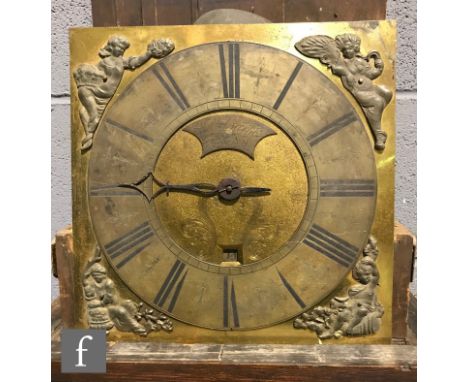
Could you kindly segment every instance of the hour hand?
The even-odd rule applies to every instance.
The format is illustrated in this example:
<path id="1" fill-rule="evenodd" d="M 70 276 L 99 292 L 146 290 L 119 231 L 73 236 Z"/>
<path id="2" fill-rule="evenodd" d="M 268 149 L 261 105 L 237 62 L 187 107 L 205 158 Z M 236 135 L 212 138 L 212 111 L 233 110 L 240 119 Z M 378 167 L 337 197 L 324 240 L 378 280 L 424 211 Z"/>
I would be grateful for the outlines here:
<path id="1" fill-rule="evenodd" d="M 220 199 L 227 200 L 235 200 L 242 196 L 259 196 L 270 192 L 272 189 L 257 187 L 240 187 L 240 185 L 232 185 L 225 186 L 222 181 L 217 187 L 211 184 L 205 183 L 200 183 L 177 185 L 165 184 L 151 197 L 150 201 L 157 197 L 159 195 L 163 193 L 169 194 L 169 192 L 182 192 L 189 193 L 204 197 L 210 197 L 218 195 Z"/>
<path id="2" fill-rule="evenodd" d="M 217 195 L 217 189 L 215 185 L 206 183 L 181 184 L 177 185 L 162 182 L 155 177 L 150 171 L 149 173 L 145 175 L 145 176 L 133 183 L 119 184 L 118 187 L 129 188 L 135 190 L 142 194 L 149 203 L 158 196 L 165 193 L 169 196 L 169 192 L 181 192 L 190 193 L 202 196 L 206 196 L 208 197 Z M 140 187 L 147 179 L 151 179 L 152 183 L 156 183 L 160 188 L 154 193 L 150 196 Z"/>
<path id="3" fill-rule="evenodd" d="M 160 189 L 153 194 L 150 200 L 155 198 L 162 193 L 166 193 L 166 195 L 169 195 L 169 192 L 182 192 L 191 193 L 196 195 L 208 197 L 215 196 L 217 192 L 216 186 L 211 184 L 205 183 L 197 183 L 189 184 L 173 185 L 168 183 L 163 185 L 162 185 Z"/>

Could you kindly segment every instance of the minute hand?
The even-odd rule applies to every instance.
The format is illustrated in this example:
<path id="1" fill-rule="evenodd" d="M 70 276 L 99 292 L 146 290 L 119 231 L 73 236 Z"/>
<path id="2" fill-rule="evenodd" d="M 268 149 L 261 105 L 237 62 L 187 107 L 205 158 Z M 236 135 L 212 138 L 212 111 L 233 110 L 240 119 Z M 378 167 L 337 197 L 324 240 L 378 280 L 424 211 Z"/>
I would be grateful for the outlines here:
<path id="1" fill-rule="evenodd" d="M 151 199 L 153 199 L 159 195 L 163 193 L 169 194 L 169 192 L 182 192 L 191 193 L 202 196 L 209 197 L 214 196 L 218 193 L 216 186 L 212 184 L 206 183 L 201 183 L 185 184 L 175 185 L 167 183 L 167 184 L 162 185 L 160 189 L 153 195 Z"/>

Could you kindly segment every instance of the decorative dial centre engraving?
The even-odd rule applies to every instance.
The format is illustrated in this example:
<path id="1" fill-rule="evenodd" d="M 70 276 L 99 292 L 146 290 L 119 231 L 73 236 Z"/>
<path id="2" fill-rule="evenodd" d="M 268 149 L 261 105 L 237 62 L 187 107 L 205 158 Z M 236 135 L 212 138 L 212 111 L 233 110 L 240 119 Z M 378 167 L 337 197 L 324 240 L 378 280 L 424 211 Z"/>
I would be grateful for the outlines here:
<path id="1" fill-rule="evenodd" d="M 288 241 L 302 220 L 308 199 L 307 175 L 303 161 L 295 145 L 285 133 L 270 121 L 250 113 L 232 110 L 208 113 L 189 122 L 175 133 L 162 150 L 154 170 L 159 179 L 175 184 L 193 183 L 202 181 L 207 184 L 216 184 L 217 198 L 205 198 L 185 193 L 174 193 L 154 199 L 154 205 L 164 227 L 169 235 L 180 247 L 196 258 L 216 265 L 225 266 L 225 248 L 236 248 L 242 251 L 242 264 L 246 265 L 266 259 Z M 281 209 L 273 207 L 279 203 L 286 207 Z M 153 192 L 159 191 L 155 185 Z"/>

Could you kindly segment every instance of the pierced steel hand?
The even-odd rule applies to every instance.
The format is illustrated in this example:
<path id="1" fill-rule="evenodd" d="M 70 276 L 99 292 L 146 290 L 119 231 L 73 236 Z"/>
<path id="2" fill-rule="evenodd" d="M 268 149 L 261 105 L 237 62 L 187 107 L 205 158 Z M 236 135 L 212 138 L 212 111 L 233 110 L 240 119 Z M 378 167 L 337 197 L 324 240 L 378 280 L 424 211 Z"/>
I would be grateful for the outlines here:
<path id="1" fill-rule="evenodd" d="M 218 186 L 207 183 L 198 183 L 174 185 L 162 182 L 155 177 L 150 171 L 149 173 L 139 180 L 133 183 L 125 184 L 119 184 L 118 187 L 133 189 L 137 191 L 143 195 L 149 203 L 159 195 L 165 193 L 169 196 L 169 192 L 183 192 L 205 197 L 219 196 L 220 199 L 231 201 L 238 199 L 241 196 L 258 196 L 268 194 L 271 190 L 270 188 L 254 187 L 241 187 L 239 182 L 237 180 L 228 178 L 221 181 Z M 153 182 L 161 187 L 150 197 L 141 189 L 138 187 L 149 178 L 151 178 Z"/>

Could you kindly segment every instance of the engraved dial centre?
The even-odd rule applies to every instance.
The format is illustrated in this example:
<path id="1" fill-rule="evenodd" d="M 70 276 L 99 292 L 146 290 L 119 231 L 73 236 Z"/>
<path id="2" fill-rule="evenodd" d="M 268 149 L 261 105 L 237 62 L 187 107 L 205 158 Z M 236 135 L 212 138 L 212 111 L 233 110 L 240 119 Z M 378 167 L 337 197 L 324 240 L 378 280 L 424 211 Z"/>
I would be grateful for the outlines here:
<path id="1" fill-rule="evenodd" d="M 165 145 L 156 163 L 155 172 L 161 178 L 173 183 L 185 183 L 202 182 L 217 184 L 218 198 L 202 198 L 192 195 L 171 193 L 168 197 L 155 198 L 155 209 L 167 233 L 180 247 L 199 260 L 226 267 L 227 252 L 236 253 L 236 260 L 242 265 L 250 264 L 267 258 L 285 244 L 295 232 L 303 217 L 308 200 L 308 186 L 307 175 L 303 161 L 296 147 L 287 134 L 269 120 L 246 112 L 222 110 L 200 116 L 179 129 Z M 279 203 L 287 207 L 281 210 L 273 207 Z"/>

